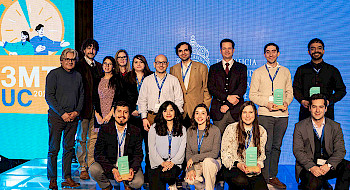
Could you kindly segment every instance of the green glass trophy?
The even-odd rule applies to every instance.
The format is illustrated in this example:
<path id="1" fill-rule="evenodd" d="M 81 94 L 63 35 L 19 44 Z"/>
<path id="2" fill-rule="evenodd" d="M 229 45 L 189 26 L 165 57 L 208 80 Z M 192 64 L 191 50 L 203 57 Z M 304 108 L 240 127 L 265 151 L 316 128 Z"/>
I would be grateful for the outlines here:
<path id="1" fill-rule="evenodd" d="M 123 180 L 127 180 L 128 179 L 130 175 L 129 174 L 129 167 L 128 156 L 123 156 L 118 158 L 118 162 L 117 162 L 119 174 L 120 174 Z"/>
<path id="2" fill-rule="evenodd" d="M 274 104 L 275 104 L 278 106 L 275 108 L 280 109 L 284 109 L 285 107 L 283 103 L 283 89 L 275 89 L 274 92 Z"/>
<path id="3" fill-rule="evenodd" d="M 258 173 L 260 169 L 259 168 L 257 165 L 257 147 L 248 147 L 246 150 L 246 165 L 249 171 L 249 173 Z"/>
<path id="4" fill-rule="evenodd" d="M 309 93 L 310 93 L 310 97 L 314 94 L 320 94 L 320 87 L 311 87 Z"/>

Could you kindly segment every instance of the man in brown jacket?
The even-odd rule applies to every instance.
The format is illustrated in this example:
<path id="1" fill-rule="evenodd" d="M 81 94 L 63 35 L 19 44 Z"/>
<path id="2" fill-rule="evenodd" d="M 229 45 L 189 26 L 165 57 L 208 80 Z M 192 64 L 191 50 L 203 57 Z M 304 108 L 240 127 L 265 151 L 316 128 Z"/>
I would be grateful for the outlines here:
<path id="1" fill-rule="evenodd" d="M 171 74 L 178 78 L 181 86 L 184 97 L 184 125 L 187 129 L 191 125 L 190 118 L 192 118 L 192 114 L 194 109 L 198 104 L 202 103 L 206 104 L 206 106 L 210 107 L 211 97 L 208 90 L 207 86 L 208 76 L 208 70 L 207 66 L 202 63 L 191 60 L 192 48 L 190 44 L 186 42 L 180 42 L 176 47 L 176 53 L 182 61 L 170 68 L 170 74 Z"/>
<path id="2" fill-rule="evenodd" d="M 94 58 L 99 50 L 99 46 L 97 41 L 92 39 L 87 39 L 82 45 L 81 50 L 84 54 L 84 58 L 81 59 L 76 65 L 76 70 L 81 74 L 84 88 L 84 103 L 82 111 L 80 115 L 80 120 L 78 126 L 77 134 L 76 153 L 77 158 L 80 165 L 80 178 L 85 180 L 90 178 L 88 172 L 87 168 L 94 163 L 94 150 L 98 132 L 94 128 L 94 114 L 92 100 L 93 89 L 96 89 L 98 86 L 97 81 L 102 75 L 102 64 L 94 60 Z"/>

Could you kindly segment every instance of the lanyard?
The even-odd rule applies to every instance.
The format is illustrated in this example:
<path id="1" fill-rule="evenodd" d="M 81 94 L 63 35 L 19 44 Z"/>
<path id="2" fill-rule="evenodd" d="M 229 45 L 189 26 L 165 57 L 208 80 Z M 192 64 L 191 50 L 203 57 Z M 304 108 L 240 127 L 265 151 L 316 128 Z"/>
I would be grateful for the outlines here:
<path id="1" fill-rule="evenodd" d="M 121 147 L 124 141 L 126 134 L 126 129 L 125 127 L 121 141 L 120 143 L 119 140 L 119 135 L 117 131 L 117 135 L 118 145 L 119 150 L 118 153 L 119 153 L 119 157 L 121 157 Z"/>
<path id="2" fill-rule="evenodd" d="M 248 137 L 248 143 L 246 140 L 246 143 L 245 148 L 248 149 L 253 135 L 253 131 L 252 133 L 253 130 L 253 126 L 251 130 L 249 130 Z"/>
<path id="3" fill-rule="evenodd" d="M 160 86 L 155 73 L 154 72 L 155 81 L 156 79 L 157 86 L 159 90 L 158 101 L 159 103 L 162 88 L 167 77 L 167 73 L 165 76 L 162 82 L 161 86 Z"/>
<path id="4" fill-rule="evenodd" d="M 313 124 L 313 129 L 317 137 L 321 142 L 321 156 L 323 156 L 323 149 L 322 145 L 324 137 L 324 127 L 326 126 L 323 126 L 321 137 L 319 135 L 314 125 Z"/>
<path id="5" fill-rule="evenodd" d="M 322 68 L 316 69 L 311 62 L 310 63 L 314 71 L 318 74 L 319 74 L 319 73 L 321 69 Z"/>
<path id="6" fill-rule="evenodd" d="M 171 133 L 167 132 L 168 136 L 169 145 L 168 154 L 169 160 L 171 157 L 171 150 L 172 136 L 172 132 L 174 131 L 169 132 Z"/>
<path id="7" fill-rule="evenodd" d="M 200 151 L 203 140 L 205 133 L 205 129 L 202 135 L 201 140 L 199 140 L 199 130 L 197 127 L 197 139 L 198 149 L 198 153 L 199 155 Z"/>
<path id="8" fill-rule="evenodd" d="M 137 77 L 136 75 L 137 87 L 138 92 L 139 92 L 144 79 L 144 75 L 143 74 L 141 81 L 142 82 L 139 82 Z"/>
<path id="9" fill-rule="evenodd" d="M 269 77 L 272 83 L 272 94 L 274 92 L 274 88 L 273 84 L 275 77 L 276 79 L 277 74 L 279 71 L 280 67 L 278 67 L 272 79 L 272 75 L 271 77 L 270 73 L 268 69 L 267 64 L 265 64 L 265 67 L 269 75 Z"/>
<path id="10" fill-rule="evenodd" d="M 183 75 L 183 66 L 181 61 L 181 72 L 183 81 L 183 83 L 188 72 L 190 67 L 191 67 L 192 61 L 191 61 L 187 68 L 185 72 L 185 75 Z"/>

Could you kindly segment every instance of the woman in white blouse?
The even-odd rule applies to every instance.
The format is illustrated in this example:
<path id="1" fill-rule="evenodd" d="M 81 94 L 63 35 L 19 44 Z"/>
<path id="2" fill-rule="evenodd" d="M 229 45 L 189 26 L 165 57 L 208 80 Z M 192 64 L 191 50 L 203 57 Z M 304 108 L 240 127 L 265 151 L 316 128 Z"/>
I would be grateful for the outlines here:
<path id="1" fill-rule="evenodd" d="M 235 123 L 228 125 L 222 137 L 221 152 L 221 157 L 223 166 L 224 179 L 229 185 L 229 189 L 250 189 L 255 190 L 268 189 L 265 181 L 261 173 L 261 170 L 264 166 L 263 162 L 266 158 L 265 153 L 265 146 L 267 139 L 267 134 L 265 129 L 258 124 L 257 110 L 253 102 L 247 101 L 241 106 L 239 114 L 239 121 Z M 257 147 L 257 166 L 254 171 L 246 166 L 246 149 L 249 147 Z"/>
<path id="2" fill-rule="evenodd" d="M 182 126 L 181 122 L 182 118 L 181 114 L 178 108 L 174 103 L 170 101 L 165 101 L 160 107 L 155 119 L 155 123 L 151 127 L 149 131 L 148 138 L 149 154 L 151 167 L 149 179 L 150 185 L 150 190 L 166 190 L 166 183 L 168 183 L 170 190 L 176 190 L 176 182 L 177 178 L 181 171 L 181 165 L 184 161 L 186 144 L 186 129 Z"/>

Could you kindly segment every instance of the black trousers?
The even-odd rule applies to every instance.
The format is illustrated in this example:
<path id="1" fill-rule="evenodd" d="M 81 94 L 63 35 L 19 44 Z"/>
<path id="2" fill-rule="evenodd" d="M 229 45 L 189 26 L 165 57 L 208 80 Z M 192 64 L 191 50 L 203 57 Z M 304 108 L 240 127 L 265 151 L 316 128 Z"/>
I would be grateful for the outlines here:
<path id="1" fill-rule="evenodd" d="M 175 184 L 181 171 L 181 169 L 176 165 L 174 165 L 170 170 L 163 172 L 162 170 L 162 166 L 158 166 L 158 167 L 154 169 L 150 169 L 150 176 L 149 180 L 150 184 L 150 190 L 165 190 L 166 188 L 166 184 L 167 182 L 169 186 Z"/>
<path id="2" fill-rule="evenodd" d="M 63 133 L 63 141 L 62 146 L 63 144 L 62 169 L 62 177 L 66 179 L 71 177 L 71 167 L 72 157 L 74 152 L 74 148 L 75 136 L 77 129 L 78 121 L 77 117 L 73 122 L 64 122 L 61 117 L 51 110 L 49 110 L 48 118 L 49 132 L 49 149 L 48 153 L 47 172 L 47 176 L 49 180 L 53 179 L 57 180 L 57 159 L 58 153 L 60 149 L 60 145 L 62 133 Z"/>
<path id="3" fill-rule="evenodd" d="M 224 179 L 229 186 L 229 189 L 232 190 L 246 189 L 247 190 L 268 190 L 267 184 L 262 174 L 260 173 L 259 175 L 255 176 L 249 177 L 243 172 L 238 168 L 234 167 L 230 170 L 228 168 L 224 167 L 223 166 L 223 171 Z"/>
<path id="4" fill-rule="evenodd" d="M 302 189 L 313 190 L 319 190 L 321 189 L 324 182 L 329 179 L 337 178 L 336 183 L 335 190 L 348 190 L 350 186 L 349 182 L 350 176 L 350 162 L 347 160 L 343 159 L 337 166 L 336 170 L 331 170 L 324 175 L 325 176 L 316 177 L 309 171 L 303 169 L 300 174 L 301 184 Z"/>

